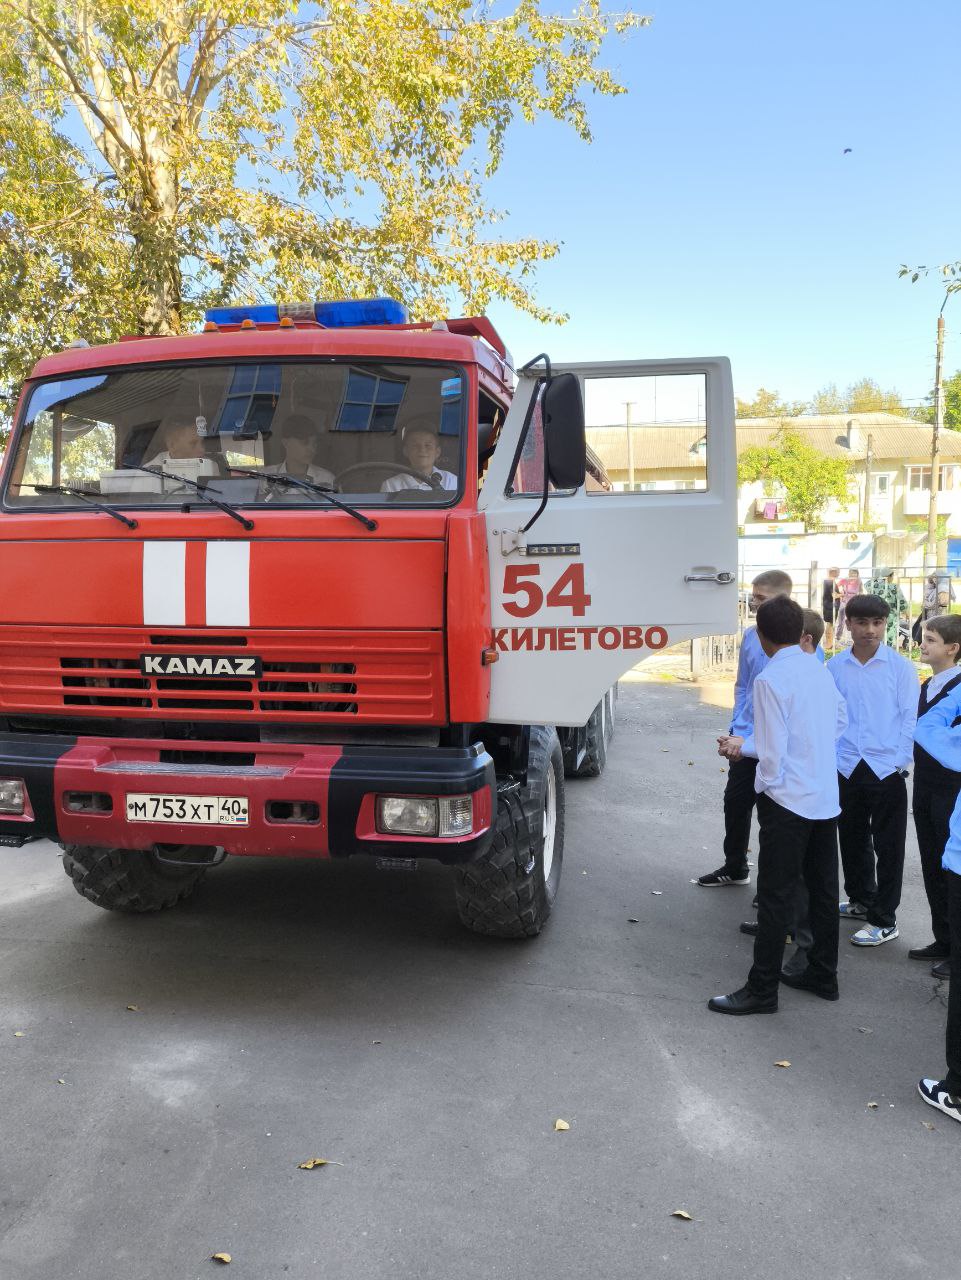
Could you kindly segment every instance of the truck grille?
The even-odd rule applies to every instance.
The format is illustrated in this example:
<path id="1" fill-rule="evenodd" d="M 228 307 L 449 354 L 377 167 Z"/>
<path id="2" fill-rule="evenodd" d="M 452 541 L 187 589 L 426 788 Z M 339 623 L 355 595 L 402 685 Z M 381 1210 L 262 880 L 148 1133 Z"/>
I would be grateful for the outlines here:
<path id="1" fill-rule="evenodd" d="M 130 715 L 175 720 L 221 719 L 317 722 L 442 723 L 446 715 L 441 632 L 327 632 L 322 635 L 293 632 L 159 634 L 126 630 L 73 633 L 44 628 L 15 638 L 6 629 L 0 633 L 0 713 L 77 711 L 94 716 Z M 255 678 L 141 674 L 141 653 L 198 653 L 245 652 L 261 658 L 262 674 Z"/>

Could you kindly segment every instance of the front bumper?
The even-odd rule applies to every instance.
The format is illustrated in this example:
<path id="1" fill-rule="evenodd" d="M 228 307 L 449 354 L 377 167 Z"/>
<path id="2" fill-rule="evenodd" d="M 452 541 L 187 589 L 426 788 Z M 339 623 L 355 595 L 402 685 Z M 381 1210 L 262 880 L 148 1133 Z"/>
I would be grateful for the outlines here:
<path id="1" fill-rule="evenodd" d="M 0 815 L 0 841 L 9 844 L 41 836 L 63 843 L 148 850 L 160 844 L 220 847 L 232 855 L 288 857 L 344 857 L 361 853 L 404 858 L 430 858 L 447 863 L 469 862 L 483 853 L 490 842 L 496 790 L 493 760 L 479 742 L 467 748 L 403 748 L 280 744 L 152 741 L 7 735 L 0 737 L 0 776 L 23 779 L 28 801 L 23 817 Z M 453 838 L 402 837 L 376 833 L 370 819 L 377 794 L 442 796 L 471 794 L 473 801 L 473 829 L 469 835 Z M 248 801 L 248 823 L 244 826 L 135 822 L 126 820 L 126 794 L 242 797 Z M 316 815 L 308 821 L 276 816 L 307 804 Z"/>

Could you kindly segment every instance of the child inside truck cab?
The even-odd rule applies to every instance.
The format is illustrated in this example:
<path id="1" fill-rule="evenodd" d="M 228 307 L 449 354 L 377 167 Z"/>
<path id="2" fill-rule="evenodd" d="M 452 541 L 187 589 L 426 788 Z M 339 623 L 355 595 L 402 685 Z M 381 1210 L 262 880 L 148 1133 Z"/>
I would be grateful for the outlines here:
<path id="1" fill-rule="evenodd" d="M 388 478 L 381 486 L 381 492 L 399 492 L 406 489 L 443 490 L 455 491 L 458 486 L 457 477 L 451 472 L 438 468 L 436 464 L 441 455 L 441 445 L 437 434 L 431 426 L 409 426 L 403 432 L 403 456 L 411 471 L 400 473 Z"/>

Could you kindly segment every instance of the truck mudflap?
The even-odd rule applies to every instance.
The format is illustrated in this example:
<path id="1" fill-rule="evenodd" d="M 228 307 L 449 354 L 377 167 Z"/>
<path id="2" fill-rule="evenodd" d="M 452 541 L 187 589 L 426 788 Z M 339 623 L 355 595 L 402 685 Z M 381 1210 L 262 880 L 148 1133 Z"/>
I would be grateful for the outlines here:
<path id="1" fill-rule="evenodd" d="M 481 743 L 462 748 L 417 748 L 99 739 L 7 734 L 0 738 L 0 778 L 21 779 L 25 790 L 23 815 L 0 814 L 0 842 L 15 845 L 42 836 L 64 844 L 136 849 L 185 845 L 221 848 L 230 855 L 289 857 L 346 857 L 354 854 L 433 859 L 448 863 L 468 862 L 481 855 L 490 844 L 496 784 L 493 761 Z M 376 798 L 382 796 L 471 796 L 472 818 L 470 834 L 453 837 L 389 835 L 376 830 Z"/>

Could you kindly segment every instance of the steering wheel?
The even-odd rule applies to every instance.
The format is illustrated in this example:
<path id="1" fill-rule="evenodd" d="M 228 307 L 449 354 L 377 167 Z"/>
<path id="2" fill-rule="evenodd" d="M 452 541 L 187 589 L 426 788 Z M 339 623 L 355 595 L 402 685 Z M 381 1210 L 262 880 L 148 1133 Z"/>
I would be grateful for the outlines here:
<path id="1" fill-rule="evenodd" d="M 342 482 L 354 473 L 373 470 L 388 473 L 392 476 L 400 473 L 409 475 L 419 480 L 424 481 L 423 475 L 412 468 L 401 463 L 378 461 L 373 461 L 356 463 L 349 466 L 336 475 L 335 482 L 340 492 L 350 492 L 344 490 Z"/>

